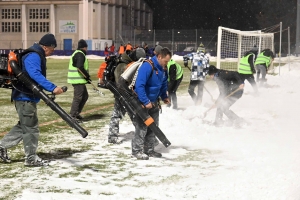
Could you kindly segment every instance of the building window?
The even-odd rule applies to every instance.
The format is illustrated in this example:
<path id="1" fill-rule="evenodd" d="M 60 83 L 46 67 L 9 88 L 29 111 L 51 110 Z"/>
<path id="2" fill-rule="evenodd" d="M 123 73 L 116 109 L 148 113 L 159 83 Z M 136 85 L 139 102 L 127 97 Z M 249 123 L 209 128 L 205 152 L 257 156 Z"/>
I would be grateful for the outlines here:
<path id="1" fill-rule="evenodd" d="M 29 9 L 29 19 L 49 19 L 49 9 Z"/>
<path id="2" fill-rule="evenodd" d="M 47 8 L 31 8 L 33 9 L 29 9 L 29 32 L 49 32 L 49 23 L 50 25 L 49 18 L 50 18 L 49 9 Z"/>
<path id="3" fill-rule="evenodd" d="M 29 9 L 29 19 L 38 19 L 38 9 Z"/>
<path id="4" fill-rule="evenodd" d="M 11 19 L 10 16 L 10 9 L 2 9 L 2 19 Z"/>
<path id="5" fill-rule="evenodd" d="M 21 9 L 11 9 L 11 15 L 12 19 L 21 19 Z"/>
<path id="6" fill-rule="evenodd" d="M 12 22 L 12 24 L 11 28 L 12 32 L 21 32 L 21 22 Z"/>
<path id="7" fill-rule="evenodd" d="M 49 32 L 49 22 L 40 22 L 40 32 Z"/>
<path id="8" fill-rule="evenodd" d="M 39 22 L 29 22 L 29 31 L 32 32 L 38 32 L 39 30 Z"/>
<path id="9" fill-rule="evenodd" d="M 1 28 L 2 32 L 21 32 L 21 9 L 1 9 L 1 15 L 2 19 L 1 26 L 2 26 Z"/>
<path id="10" fill-rule="evenodd" d="M 2 19 L 21 19 L 21 9 L 2 9 Z"/>
<path id="11" fill-rule="evenodd" d="M 40 16 L 40 19 L 49 19 L 49 9 L 40 9 L 40 14 L 39 12 Z"/>
<path id="12" fill-rule="evenodd" d="M 29 31 L 32 32 L 49 32 L 49 22 L 29 22 Z"/>
<path id="13" fill-rule="evenodd" d="M 2 32 L 10 32 L 10 22 L 2 22 Z"/>

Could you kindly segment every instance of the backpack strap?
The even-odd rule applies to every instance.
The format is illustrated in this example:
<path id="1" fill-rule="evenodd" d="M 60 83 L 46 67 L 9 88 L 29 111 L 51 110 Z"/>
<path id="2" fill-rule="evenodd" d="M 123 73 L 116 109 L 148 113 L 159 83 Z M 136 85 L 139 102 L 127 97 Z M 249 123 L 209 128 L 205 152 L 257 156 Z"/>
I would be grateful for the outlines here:
<path id="1" fill-rule="evenodd" d="M 40 58 L 41 62 L 46 66 L 46 63 L 43 63 L 44 62 L 43 59 L 44 56 L 39 52 L 34 49 L 30 48 L 26 49 L 21 52 L 18 51 L 20 50 L 16 50 L 14 51 L 17 55 L 17 57 L 18 63 L 21 69 L 23 68 L 23 66 L 22 57 L 30 53 L 34 52 L 38 54 Z"/>
<path id="2" fill-rule="evenodd" d="M 154 69 L 156 72 L 156 74 L 158 74 L 158 70 L 157 69 L 154 65 L 153 61 L 151 60 L 144 60 L 147 62 L 151 65 L 152 69 L 151 73 L 149 78 L 151 78 L 153 74 Z"/>
<path id="3" fill-rule="evenodd" d="M 138 66 L 137 70 L 136 70 L 134 75 L 132 81 L 128 87 L 130 90 L 133 90 L 133 88 L 135 85 L 136 80 L 138 73 L 138 71 L 142 64 L 144 63 L 145 59 L 146 58 L 141 58 L 136 62 L 140 62 L 139 66 Z"/>
<path id="4" fill-rule="evenodd" d="M 141 66 L 144 62 L 147 62 L 151 65 L 152 69 L 151 73 L 149 78 L 151 78 L 154 70 L 155 68 L 157 74 L 158 72 L 157 68 L 154 67 L 154 65 L 153 61 L 143 58 L 140 58 L 138 61 L 142 62 L 141 63 L 137 69 L 134 76 L 132 81 L 128 88 L 131 90 L 133 90 L 134 86 L 135 86 L 136 80 L 138 73 L 138 71 Z M 142 59 L 144 60 L 141 60 Z"/>

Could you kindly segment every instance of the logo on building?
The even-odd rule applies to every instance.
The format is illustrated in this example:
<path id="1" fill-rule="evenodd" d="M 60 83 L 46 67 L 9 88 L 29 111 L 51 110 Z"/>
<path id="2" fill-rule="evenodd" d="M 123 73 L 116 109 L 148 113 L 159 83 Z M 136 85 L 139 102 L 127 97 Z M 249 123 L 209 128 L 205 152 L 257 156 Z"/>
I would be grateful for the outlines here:
<path id="1" fill-rule="evenodd" d="M 77 33 L 77 21 L 75 20 L 59 20 L 59 33 Z"/>

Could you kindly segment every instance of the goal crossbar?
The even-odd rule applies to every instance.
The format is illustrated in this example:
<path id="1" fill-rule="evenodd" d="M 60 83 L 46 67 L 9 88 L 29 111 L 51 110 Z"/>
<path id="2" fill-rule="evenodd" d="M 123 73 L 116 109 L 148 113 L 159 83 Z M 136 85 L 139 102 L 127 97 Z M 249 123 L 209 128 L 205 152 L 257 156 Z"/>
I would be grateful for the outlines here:
<path id="1" fill-rule="evenodd" d="M 217 56 L 217 68 L 230 70 L 233 71 L 237 71 L 239 62 L 241 57 L 243 56 L 245 52 L 249 51 L 254 48 L 257 48 L 259 54 L 263 49 L 268 49 L 274 50 L 274 33 L 265 33 L 260 30 L 252 31 L 242 31 L 234 29 L 223 27 L 220 26 L 218 30 Z"/>

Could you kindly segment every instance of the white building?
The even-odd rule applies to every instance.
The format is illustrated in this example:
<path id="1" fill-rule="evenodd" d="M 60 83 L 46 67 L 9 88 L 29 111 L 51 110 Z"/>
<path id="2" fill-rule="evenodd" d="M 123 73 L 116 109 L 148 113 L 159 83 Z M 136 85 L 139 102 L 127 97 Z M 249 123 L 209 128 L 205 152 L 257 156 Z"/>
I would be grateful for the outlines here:
<path id="1" fill-rule="evenodd" d="M 0 33 L 0 49 L 6 49 L 27 48 L 40 39 L 45 33 L 54 33 L 58 43 L 57 50 L 69 50 L 77 48 L 77 40 L 82 39 L 87 40 L 90 50 L 103 50 L 106 42 L 109 46 L 114 40 L 117 43 L 126 43 L 134 37 L 133 34 L 138 30 L 152 30 L 153 13 L 149 6 L 142 0 L 67 0 L 63 1 L 59 0 L 0 0 L 0 22 L 1 26 Z"/>

